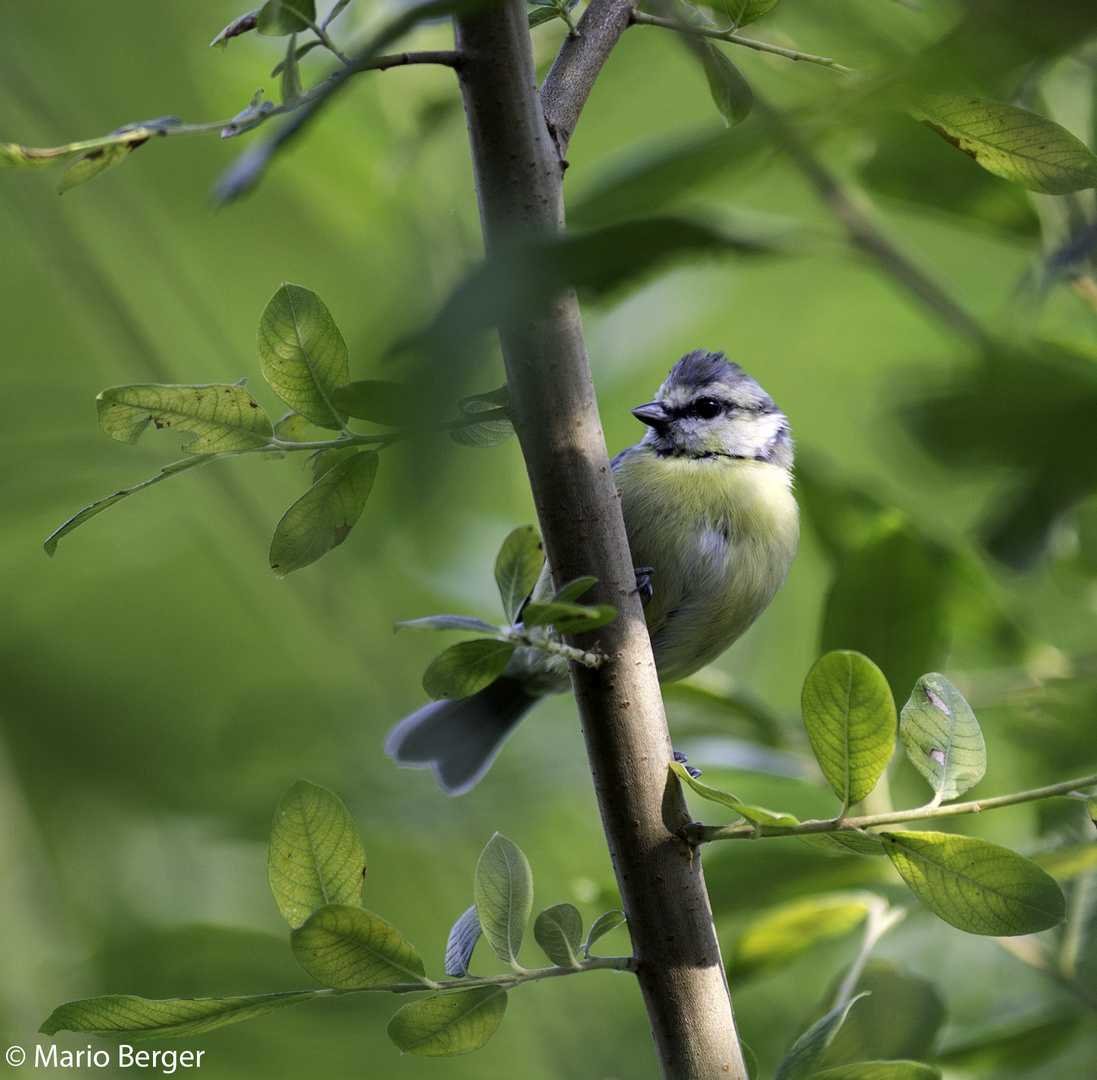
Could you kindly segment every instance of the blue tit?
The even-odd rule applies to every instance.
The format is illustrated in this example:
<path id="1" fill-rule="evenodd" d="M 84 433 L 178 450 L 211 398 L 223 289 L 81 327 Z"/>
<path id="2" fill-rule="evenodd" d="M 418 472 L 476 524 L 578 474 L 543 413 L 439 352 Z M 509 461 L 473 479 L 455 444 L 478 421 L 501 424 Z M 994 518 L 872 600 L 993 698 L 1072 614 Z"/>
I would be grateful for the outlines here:
<path id="1" fill-rule="evenodd" d="M 639 443 L 622 451 L 611 461 L 632 555 L 659 677 L 664 682 L 684 679 L 718 657 L 759 617 L 786 579 L 799 542 L 799 513 L 792 491 L 793 450 L 788 421 L 761 386 L 721 353 L 697 350 L 681 358 L 651 402 L 631 410 L 649 429 Z M 384 749 L 399 765 L 431 769 L 440 788 L 453 796 L 467 791 L 482 777 L 518 721 L 545 695 L 569 688 L 568 674 L 560 659 L 536 650 L 518 648 L 502 675 L 486 688 L 464 699 L 433 701 L 400 721 L 389 733 Z M 552 595 L 548 568 L 533 592 Z"/>

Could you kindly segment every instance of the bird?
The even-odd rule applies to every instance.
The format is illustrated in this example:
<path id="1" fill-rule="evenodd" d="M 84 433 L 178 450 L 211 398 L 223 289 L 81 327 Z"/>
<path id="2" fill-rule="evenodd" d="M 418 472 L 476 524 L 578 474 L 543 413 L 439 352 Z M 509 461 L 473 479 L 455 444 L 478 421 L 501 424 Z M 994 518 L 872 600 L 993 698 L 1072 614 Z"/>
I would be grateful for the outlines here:
<path id="1" fill-rule="evenodd" d="M 686 354 L 674 365 L 652 401 L 630 410 L 648 429 L 638 443 L 621 451 L 611 461 L 658 675 L 661 683 L 682 680 L 713 661 L 744 633 L 770 603 L 788 576 L 799 542 L 799 513 L 792 486 L 793 444 L 788 419 L 760 385 L 722 352 L 699 349 Z M 388 732 L 383 751 L 400 766 L 431 769 L 439 788 L 450 796 L 466 793 L 480 780 L 517 724 L 543 697 L 570 687 L 565 662 L 536 649 L 518 648 L 499 678 L 469 697 L 430 702 L 401 720 Z M 532 595 L 552 594 L 547 565 Z"/>

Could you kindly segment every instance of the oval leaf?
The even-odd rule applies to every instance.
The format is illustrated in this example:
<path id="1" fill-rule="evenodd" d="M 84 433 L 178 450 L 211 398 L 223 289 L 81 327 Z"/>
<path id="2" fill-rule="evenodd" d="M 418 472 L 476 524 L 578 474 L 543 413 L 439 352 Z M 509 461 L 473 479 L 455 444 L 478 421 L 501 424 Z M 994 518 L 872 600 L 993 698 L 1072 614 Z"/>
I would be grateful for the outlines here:
<path id="1" fill-rule="evenodd" d="M 509 840 L 497 832 L 483 850 L 477 864 L 474 885 L 474 895 L 484 936 L 495 955 L 513 967 L 518 968 L 517 956 L 532 909 L 533 882 L 529 864 L 523 852 Z"/>
<path id="2" fill-rule="evenodd" d="M 944 675 L 931 673 L 920 678 L 900 716 L 900 737 L 908 758 L 934 789 L 936 802 L 956 798 L 977 784 L 983 777 L 986 767 L 986 747 L 978 722 L 965 699 Z"/>
<path id="3" fill-rule="evenodd" d="M 331 791 L 300 779 L 288 790 L 277 808 L 271 833 L 268 860 L 268 879 L 272 893 L 283 916 L 294 928 L 302 925 L 313 912 L 328 903 L 360 905 L 366 861 L 360 836 L 353 820 L 340 799 Z"/>
<path id="4" fill-rule="evenodd" d="M 564 903 L 542 910 L 534 922 L 534 938 L 552 963 L 562 967 L 578 967 L 583 925 L 581 913 L 572 904 Z"/>
<path id="5" fill-rule="evenodd" d="M 671 771 L 684 781 L 697 793 L 708 800 L 730 808 L 756 825 L 774 828 L 790 828 L 800 824 L 797 818 L 788 813 L 771 811 L 761 807 L 746 804 L 731 794 L 709 786 L 690 774 L 683 764 L 675 762 L 670 765 Z"/>
<path id="6" fill-rule="evenodd" d="M 461 915 L 452 928 L 447 940 L 444 963 L 445 973 L 452 977 L 463 977 L 468 975 L 468 967 L 474 948 L 482 933 L 477 910 L 474 903 Z"/>
<path id="7" fill-rule="evenodd" d="M 934 1067 L 914 1061 L 904 1060 L 890 1060 L 888 1061 L 877 1061 L 859 1062 L 822 1070 L 812 1074 L 812 1080 L 940 1080 L 941 1072 Z"/>
<path id="8" fill-rule="evenodd" d="M 807 676 L 802 693 L 803 717 L 812 748 L 827 780 L 846 809 L 864 799 L 873 789 L 891 757 L 896 740 L 896 713 L 888 683 L 880 669 L 866 657 L 855 651 L 831 652 L 817 661 Z"/>
<path id="9" fill-rule="evenodd" d="M 495 566 L 495 577 L 507 619 L 513 622 L 537 582 L 545 562 L 543 546 L 539 535 L 533 527 L 525 526 L 512 531 L 504 541 L 498 554 Z"/>
<path id="10" fill-rule="evenodd" d="M 269 0 L 256 14 L 256 28 L 258 33 L 265 36 L 283 36 L 308 29 L 309 25 L 302 16 L 315 23 L 315 0 Z"/>
<path id="11" fill-rule="evenodd" d="M 402 1052 L 428 1056 L 453 1056 L 474 1051 L 484 1046 L 498 1028 L 506 1010 L 507 992 L 499 987 L 485 986 L 450 994 L 435 995 L 406 1005 L 394 1015 L 387 1028 L 388 1037 Z"/>
<path id="12" fill-rule="evenodd" d="M 291 944 L 295 957 L 308 973 L 327 986 L 338 989 L 362 989 L 382 985 L 424 981 L 425 969 L 417 950 L 387 921 L 361 907 L 337 904 L 330 904 L 316 910 L 303 925 L 292 931 Z"/>
<path id="13" fill-rule="evenodd" d="M 729 128 L 748 118 L 754 104 L 754 96 L 751 87 L 734 63 L 716 46 L 706 41 L 701 44 L 700 54 L 712 97 Z"/>
<path id="14" fill-rule="evenodd" d="M 735 952 L 735 968 L 737 972 L 783 963 L 822 941 L 843 936 L 864 922 L 873 900 L 859 894 L 831 894 L 802 899 L 776 908 L 748 926 L 738 941 Z"/>
<path id="15" fill-rule="evenodd" d="M 483 639 L 453 645 L 434 659 L 424 673 L 422 683 L 424 690 L 434 699 L 467 697 L 489 685 L 502 673 L 516 648 L 515 644 L 491 639 Z"/>
<path id="16" fill-rule="evenodd" d="M 270 567 L 279 579 L 318 560 L 343 542 L 361 515 L 371 490 L 376 472 L 378 457 L 374 451 L 362 451 L 342 461 L 320 477 L 304 495 L 289 507 L 276 527 L 269 553 Z"/>
<path id="17" fill-rule="evenodd" d="M 158 428 L 172 428 L 193 434 L 193 439 L 182 447 L 190 454 L 210 454 L 260 448 L 268 445 L 274 433 L 273 424 L 269 416 L 241 384 L 178 385 L 144 384 L 106 388 L 96 397 L 99 425 L 107 435 L 120 442 L 135 443 L 151 422 Z"/>
<path id="18" fill-rule="evenodd" d="M 77 157 L 65 168 L 58 185 L 58 194 L 62 194 L 74 187 L 86 182 L 103 172 L 119 164 L 149 138 L 145 136 L 138 138 L 126 138 Z"/>
<path id="19" fill-rule="evenodd" d="M 568 635 L 595 629 L 611 622 L 617 617 L 617 610 L 610 605 L 584 605 L 554 602 L 542 603 L 530 602 L 522 611 L 522 621 L 526 627 L 535 626 L 552 625 L 557 634 Z"/>
<path id="20" fill-rule="evenodd" d="M 1065 194 L 1097 186 L 1097 158 L 1084 143 L 1054 121 L 1025 109 L 995 101 L 956 95 L 926 94 L 916 98 L 907 108 L 910 113 L 993 174 L 1030 190 L 1050 194 Z"/>
<path id="21" fill-rule="evenodd" d="M 316 997 L 316 990 L 240 997 L 214 998 L 148 999 L 129 995 L 110 995 L 68 1002 L 54 1010 L 38 1031 L 51 1036 L 63 1029 L 102 1036 L 124 1036 L 132 1038 L 166 1038 L 204 1033 L 229 1024 L 259 1016 Z"/>
<path id="22" fill-rule="evenodd" d="M 231 38 L 241 35 L 256 28 L 257 24 L 258 9 L 239 16 L 230 22 L 213 40 L 209 45 L 224 50 Z"/>
<path id="23" fill-rule="evenodd" d="M 327 307 L 316 294 L 300 286 L 283 283 L 268 303 L 260 319 L 257 334 L 257 348 L 262 374 L 272 389 L 285 403 L 321 428 L 338 429 L 342 426 L 332 404 L 334 390 L 348 382 L 349 372 L 347 347 Z"/>
<path id="24" fill-rule="evenodd" d="M 832 1040 L 844 1021 L 852 1005 L 859 999 L 860 995 L 838 1006 L 818 1021 L 796 1041 L 780 1065 L 774 1080 L 806 1080 L 814 1074 Z"/>
<path id="25" fill-rule="evenodd" d="M 592 587 L 596 584 L 598 579 L 589 575 L 575 578 L 561 586 L 553 597 L 553 603 L 573 603 L 577 601 Z"/>
<path id="26" fill-rule="evenodd" d="M 1001 936 L 1029 934 L 1056 926 L 1065 916 L 1065 900 L 1056 882 L 1033 862 L 1006 848 L 968 836 L 928 832 L 887 832 L 879 834 L 886 841 L 885 850 L 901 876 L 921 902 L 943 920 L 968 933 Z"/>
<path id="27" fill-rule="evenodd" d="M 459 630 L 493 635 L 499 633 L 499 628 L 478 618 L 458 615 L 442 614 L 431 616 L 427 616 L 416 619 L 397 622 L 394 627 L 418 630 Z"/>
<path id="28" fill-rule="evenodd" d="M 599 939 L 618 927 L 626 923 L 626 916 L 621 910 L 612 910 L 604 913 L 596 919 L 582 947 L 585 956 L 590 956 L 590 950 Z"/>
<path id="29" fill-rule="evenodd" d="M 755 21 L 776 6 L 779 0 L 726 0 L 725 9 L 733 21 L 736 27 L 742 27 Z"/>

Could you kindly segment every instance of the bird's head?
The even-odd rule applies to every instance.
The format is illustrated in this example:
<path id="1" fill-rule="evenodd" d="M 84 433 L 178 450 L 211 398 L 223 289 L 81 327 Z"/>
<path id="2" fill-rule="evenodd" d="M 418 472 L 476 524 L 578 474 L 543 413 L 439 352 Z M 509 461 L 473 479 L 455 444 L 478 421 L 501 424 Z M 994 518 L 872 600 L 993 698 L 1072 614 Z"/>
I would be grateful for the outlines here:
<path id="1" fill-rule="evenodd" d="M 758 383 L 722 353 L 697 350 L 686 355 L 674 366 L 652 402 L 633 408 L 632 413 L 650 428 L 642 440 L 662 456 L 712 457 L 717 456 L 764 461 L 787 467 L 792 464 L 792 443 L 787 419 Z"/>

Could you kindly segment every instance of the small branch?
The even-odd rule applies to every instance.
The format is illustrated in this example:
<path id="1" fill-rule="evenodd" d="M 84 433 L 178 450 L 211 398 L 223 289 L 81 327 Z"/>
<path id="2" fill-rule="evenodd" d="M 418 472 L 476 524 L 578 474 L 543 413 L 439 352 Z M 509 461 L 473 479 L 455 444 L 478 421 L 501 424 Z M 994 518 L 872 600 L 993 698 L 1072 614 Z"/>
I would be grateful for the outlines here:
<path id="1" fill-rule="evenodd" d="M 814 188 L 820 199 L 846 230 L 854 244 L 874 261 L 893 279 L 919 300 L 951 330 L 972 344 L 987 349 L 993 342 L 993 336 L 932 279 L 907 258 L 870 220 L 840 183 L 825 167 L 809 145 L 778 111 L 755 95 L 755 112 L 770 130 L 778 146 L 784 150 Z"/>
<path id="2" fill-rule="evenodd" d="M 693 24 L 678 20 L 632 11 L 631 24 L 657 27 L 692 36 L 707 37 L 785 58 L 791 61 L 801 61 L 825 67 L 847 74 L 854 74 L 856 69 L 841 64 L 834 59 L 806 53 L 755 39 L 742 37 L 733 27 L 725 30 Z"/>
<path id="3" fill-rule="evenodd" d="M 458 52 L 451 50 L 406 52 L 376 57 L 374 60 L 363 66 L 362 70 L 386 70 L 394 67 L 410 65 L 433 65 L 446 66 L 457 70 L 463 59 Z"/>
<path id="4" fill-rule="evenodd" d="M 693 845 L 717 840 L 752 839 L 762 836 L 790 836 L 825 833 L 860 832 L 872 828 L 909 822 L 978 813 L 986 810 L 1059 796 L 1070 795 L 1079 789 L 1097 785 L 1097 773 L 1087 776 L 1035 789 L 989 798 L 934 807 L 930 804 L 916 809 L 846 818 L 840 823 L 835 819 L 805 821 L 795 826 L 782 827 L 757 825 L 709 826 L 692 822 L 681 831 L 682 838 Z"/>
<path id="5" fill-rule="evenodd" d="M 880 898 L 869 908 L 867 923 L 858 955 L 844 977 L 835 996 L 832 1008 L 848 1003 L 851 999 L 873 949 L 882 936 L 905 917 L 907 909 L 900 907 L 891 907 Z"/>

